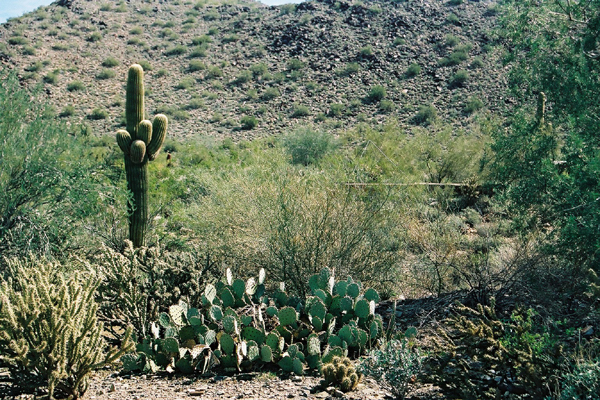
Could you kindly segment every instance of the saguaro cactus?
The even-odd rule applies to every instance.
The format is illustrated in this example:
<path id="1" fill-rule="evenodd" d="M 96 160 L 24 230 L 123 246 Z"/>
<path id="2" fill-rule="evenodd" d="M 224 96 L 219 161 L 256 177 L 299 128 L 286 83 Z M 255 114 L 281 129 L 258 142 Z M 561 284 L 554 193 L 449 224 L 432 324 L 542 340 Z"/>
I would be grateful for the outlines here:
<path id="1" fill-rule="evenodd" d="M 129 237 L 135 247 L 139 247 L 144 245 L 148 214 L 148 189 L 147 162 L 155 159 L 163 144 L 166 134 L 168 121 L 165 115 L 159 114 L 155 116 L 152 123 L 144 118 L 144 95 L 143 68 L 137 64 L 133 64 L 129 69 L 127 82 L 126 105 L 126 130 L 119 130 L 116 134 L 117 142 L 124 154 L 125 166 L 128 189 L 132 194 L 132 201 L 128 204 L 129 224 Z"/>

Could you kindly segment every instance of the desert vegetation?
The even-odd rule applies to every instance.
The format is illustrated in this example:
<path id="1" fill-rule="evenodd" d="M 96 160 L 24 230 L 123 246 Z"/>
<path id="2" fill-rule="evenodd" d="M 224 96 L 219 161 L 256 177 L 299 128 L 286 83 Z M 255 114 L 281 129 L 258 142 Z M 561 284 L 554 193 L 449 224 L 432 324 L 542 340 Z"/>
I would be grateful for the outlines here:
<path id="1" fill-rule="evenodd" d="M 332 386 L 332 396 L 358 392 L 368 379 L 397 398 L 534 399 L 597 399 L 600 391 L 598 241 L 599 207 L 597 18 L 597 3 L 564 1 L 428 2 L 437 32 L 395 31 L 384 42 L 364 41 L 358 33 L 369 20 L 378 38 L 401 9 L 416 13 L 408 22 L 423 31 L 422 7 L 411 2 L 314 1 L 271 9 L 247 2 L 173 1 L 154 11 L 148 2 L 107 1 L 96 4 L 75 1 L 69 7 L 56 4 L 2 25 L 0 37 L 0 370 L 7 373 L 10 395 L 32 394 L 52 398 L 83 397 L 96 369 L 111 368 L 120 374 L 211 375 L 273 371 L 281 376 L 323 377 L 321 392 Z M 314 23 L 337 23 L 346 17 L 346 47 L 335 66 L 320 53 L 292 50 L 289 43 L 308 45 Z M 385 59 L 413 52 L 433 36 L 437 42 L 413 58 L 399 58 L 392 74 Z M 263 43 L 245 30 L 260 20 L 259 30 L 271 41 Z M 77 52 L 86 68 L 61 63 Z M 486 40 L 463 28 L 471 18 Z M 323 36 L 319 52 L 342 39 Z M 292 22 L 295 30 L 278 37 L 274 32 Z M 110 48 L 119 45 L 132 56 L 125 59 Z M 39 47 L 27 29 L 43 33 Z M 61 25 L 60 34 L 51 33 L 49 19 Z M 164 17 L 167 12 L 182 17 L 180 23 Z"/>

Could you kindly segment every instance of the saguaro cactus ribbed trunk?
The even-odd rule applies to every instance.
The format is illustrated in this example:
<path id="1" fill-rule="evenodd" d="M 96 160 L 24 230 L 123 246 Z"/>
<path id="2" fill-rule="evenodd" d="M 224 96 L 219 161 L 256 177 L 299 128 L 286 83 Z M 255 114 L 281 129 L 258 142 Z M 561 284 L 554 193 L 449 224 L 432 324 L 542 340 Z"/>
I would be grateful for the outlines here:
<path id="1" fill-rule="evenodd" d="M 126 130 L 118 130 L 116 136 L 117 142 L 124 154 L 125 167 L 128 189 L 132 194 L 132 201 L 128 204 L 129 220 L 129 237 L 135 247 L 143 246 L 145 241 L 145 235 L 148 219 L 148 186 L 147 163 L 155 159 L 165 139 L 168 121 L 165 115 L 159 114 L 155 116 L 152 123 L 144 118 L 144 95 L 143 68 L 137 64 L 133 64 L 129 69 L 127 84 L 126 103 Z"/>

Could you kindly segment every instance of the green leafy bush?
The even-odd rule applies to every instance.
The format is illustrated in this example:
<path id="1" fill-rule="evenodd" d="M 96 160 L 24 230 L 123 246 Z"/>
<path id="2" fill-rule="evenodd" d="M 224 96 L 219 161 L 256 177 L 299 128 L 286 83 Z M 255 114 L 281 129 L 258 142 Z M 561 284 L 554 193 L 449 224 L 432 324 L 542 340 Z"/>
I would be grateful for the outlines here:
<path id="1" fill-rule="evenodd" d="M 471 114 L 482 109 L 484 105 L 482 101 L 477 97 L 469 97 L 466 103 L 465 104 L 464 109 L 465 113 L 470 114 Z"/>
<path id="2" fill-rule="evenodd" d="M 98 80 L 99 79 L 102 80 L 114 78 L 116 75 L 116 74 L 113 70 L 105 69 L 104 69 L 96 76 Z"/>
<path id="3" fill-rule="evenodd" d="M 294 106 L 291 116 L 292 118 L 296 118 L 308 116 L 310 113 L 308 106 L 298 104 Z"/>
<path id="4" fill-rule="evenodd" d="M 408 68 L 405 74 L 408 77 L 413 77 L 418 75 L 421 73 L 421 69 L 420 65 L 416 63 L 412 63 Z"/>
<path id="5" fill-rule="evenodd" d="M 420 125 L 430 125 L 434 123 L 437 119 L 437 112 L 436 108 L 432 105 L 421 105 L 417 113 L 413 118 L 413 122 Z"/>
<path id="6" fill-rule="evenodd" d="M 168 49 L 165 51 L 165 55 L 170 56 L 172 56 L 181 55 L 186 53 L 187 49 L 185 46 L 181 45 L 177 45 Z"/>
<path id="7" fill-rule="evenodd" d="M 187 71 L 192 72 L 194 72 L 201 71 L 206 69 L 206 66 L 204 62 L 197 60 L 191 60 L 189 64 L 187 70 Z"/>
<path id="8" fill-rule="evenodd" d="M 307 129 L 300 129 L 289 135 L 284 140 L 284 146 L 287 152 L 291 156 L 293 164 L 301 164 L 306 166 L 317 162 L 336 147 L 335 141 L 329 133 L 306 128 Z"/>
<path id="9" fill-rule="evenodd" d="M 380 101 L 385 98 L 387 94 L 386 90 L 383 86 L 379 85 L 378 85 L 371 87 L 371 88 L 367 96 L 367 101 L 373 103 L 379 102 Z"/>
<path id="10" fill-rule="evenodd" d="M 362 374 L 373 377 L 378 383 L 391 392 L 396 399 L 404 399 L 410 383 L 414 382 L 421 369 L 422 363 L 422 357 L 414 343 L 408 339 L 404 338 L 398 340 L 386 340 L 380 348 L 369 351 L 367 357 L 361 361 L 358 369 Z"/>
<path id="11" fill-rule="evenodd" d="M 76 91 L 81 91 L 85 89 L 85 88 L 84 84 L 80 81 L 71 81 L 67 86 L 67 90 L 71 92 Z"/>
<path id="12" fill-rule="evenodd" d="M 218 258 L 202 255 L 199 250 L 194 248 L 183 251 L 165 251 L 158 245 L 148 248 L 134 249 L 131 241 L 126 241 L 122 254 L 104 246 L 101 253 L 91 258 L 87 268 L 96 270 L 101 280 L 98 290 L 99 316 L 103 321 L 112 321 L 111 325 L 106 327 L 108 334 L 120 341 L 124 327 L 132 326 L 136 337 L 140 340 L 150 335 L 150 322 L 158 317 L 158 313 L 181 300 L 194 304 L 201 303 L 203 285 L 213 282 L 218 273 Z"/>
<path id="13" fill-rule="evenodd" d="M 562 376 L 561 388 L 559 400 L 596 400 L 600 399 L 600 359 L 596 358 L 588 361 L 578 361 L 572 371 Z"/>
<path id="14" fill-rule="evenodd" d="M 105 109 L 97 108 L 96 108 L 92 110 L 92 112 L 88 115 L 88 119 L 95 120 L 99 120 L 108 118 L 108 113 Z"/>
<path id="15" fill-rule="evenodd" d="M 0 365 L 8 368 L 14 381 L 25 390 L 47 385 L 50 399 L 58 394 L 78 398 L 87 390 L 89 374 L 93 370 L 112 363 L 133 348 L 130 328 L 125 332 L 120 349 L 114 349 L 106 353 L 106 346 L 102 334 L 103 326 L 97 322 L 96 310 L 98 306 L 94 301 L 94 295 L 98 282 L 85 274 L 75 272 L 65 277 L 62 266 L 43 260 L 31 259 L 24 263 L 9 261 L 12 277 L 0 284 Z"/>
<path id="16" fill-rule="evenodd" d="M 444 390 L 464 398 L 495 399 L 498 393 L 504 393 L 509 385 L 536 398 L 542 398 L 557 386 L 557 373 L 562 360 L 561 348 L 548 332 L 544 332 L 539 324 L 534 323 L 534 314 L 532 310 L 516 310 L 507 318 L 501 318 L 496 315 L 494 298 L 487 307 L 479 303 L 475 309 L 457 303 L 455 315 L 448 319 L 451 330 L 447 332 L 441 332 L 445 342 L 434 357 L 434 379 Z"/>
<path id="17" fill-rule="evenodd" d="M 288 70 L 293 71 L 300 70 L 304 68 L 305 68 L 306 64 L 300 60 L 295 58 L 291 58 L 287 63 L 287 66 Z"/>
<path id="18" fill-rule="evenodd" d="M 359 64 L 355 62 L 350 62 L 352 63 L 349 63 L 343 68 L 336 70 L 336 74 L 340 76 L 350 76 L 356 73 L 360 70 L 360 66 Z"/>
<path id="19" fill-rule="evenodd" d="M 75 136 L 73 130 L 55 120 L 50 114 L 38 87 L 32 91 L 22 88 L 16 76 L 12 73 L 0 72 L 0 172 L 0 253 L 8 258 L 11 254 L 42 253 L 48 254 L 65 251 L 77 242 L 77 238 L 70 236 L 81 229 L 84 218 L 97 212 L 95 208 L 98 204 L 97 191 L 90 176 L 94 170 L 82 153 L 82 145 Z M 110 190 L 108 184 L 104 190 Z"/>
<path id="20" fill-rule="evenodd" d="M 242 129 L 246 130 L 250 130 L 255 128 L 258 124 L 258 120 L 253 116 L 245 116 L 241 118 L 241 125 Z"/>
<path id="21" fill-rule="evenodd" d="M 93 32 L 93 33 L 89 35 L 86 39 L 87 41 L 92 42 L 96 42 L 102 39 L 102 34 L 99 32 Z"/>
<path id="22" fill-rule="evenodd" d="M 449 82 L 450 87 L 464 87 L 467 82 L 469 78 L 469 74 L 468 71 L 464 70 L 458 70 L 452 77 Z"/>

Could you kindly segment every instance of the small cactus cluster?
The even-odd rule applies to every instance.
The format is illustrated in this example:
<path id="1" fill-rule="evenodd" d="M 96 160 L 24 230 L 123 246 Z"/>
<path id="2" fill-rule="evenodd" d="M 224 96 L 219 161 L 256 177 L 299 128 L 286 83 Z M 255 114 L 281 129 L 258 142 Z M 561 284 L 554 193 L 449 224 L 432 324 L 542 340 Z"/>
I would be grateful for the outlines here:
<path id="1" fill-rule="evenodd" d="M 354 390 L 360 382 L 361 377 L 348 357 L 340 357 L 336 356 L 331 359 L 331 361 L 323 365 L 321 371 L 326 383 L 332 385 L 339 387 L 342 391 L 347 392 Z"/>
<path id="2" fill-rule="evenodd" d="M 216 364 L 226 369 L 242 371 L 263 364 L 275 364 L 286 372 L 302 375 L 306 368 L 317 369 L 337 356 L 358 355 L 383 335 L 383 327 L 381 317 L 374 314 L 375 304 L 380 298 L 375 290 L 369 289 L 363 292 L 359 282 L 355 282 L 350 278 L 336 283 L 332 271 L 326 268 L 319 274 L 314 275 L 310 280 L 312 295 L 304 300 L 288 295 L 283 284 L 274 292 L 268 294 L 265 288 L 265 273 L 262 269 L 257 277 L 246 280 L 235 279 L 229 269 L 223 281 L 205 286 L 201 302 L 196 309 L 183 302 L 171 306 L 168 313 L 161 313 L 156 321 L 151 323 L 149 331 L 153 334 L 138 344 L 137 354 L 128 355 L 123 359 L 124 369 L 155 371 L 162 368 L 184 372 L 204 371 Z"/>
<path id="3" fill-rule="evenodd" d="M 126 103 L 126 130 L 118 130 L 116 134 L 117 143 L 124 154 L 125 167 L 128 189 L 132 195 L 132 199 L 129 205 L 129 238 L 133 243 L 135 247 L 143 246 L 145 241 L 145 235 L 148 217 L 148 186 L 147 163 L 154 160 L 162 147 L 166 136 L 168 120 L 166 116 L 162 114 L 156 115 L 152 122 L 144 118 L 144 95 L 143 68 L 137 64 L 133 64 L 129 69 L 127 82 Z"/>

